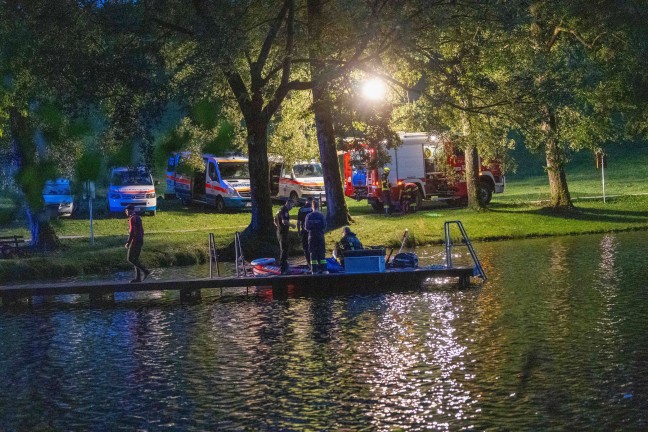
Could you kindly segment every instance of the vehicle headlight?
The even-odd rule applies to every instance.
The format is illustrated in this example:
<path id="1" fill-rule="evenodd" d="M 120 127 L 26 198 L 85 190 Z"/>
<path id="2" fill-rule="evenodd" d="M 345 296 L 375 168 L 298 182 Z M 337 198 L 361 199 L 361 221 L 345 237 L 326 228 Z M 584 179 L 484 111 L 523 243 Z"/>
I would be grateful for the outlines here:
<path id="1" fill-rule="evenodd" d="M 153 192 L 154 193 L 148 193 L 146 194 L 146 198 L 155 198 L 156 196 L 157 195 Z"/>
<path id="2" fill-rule="evenodd" d="M 238 192 L 232 186 L 228 186 L 227 190 L 229 195 L 238 195 Z"/>
<path id="3" fill-rule="evenodd" d="M 110 193 L 110 198 L 113 199 L 120 199 L 120 194 L 114 193 Z"/>

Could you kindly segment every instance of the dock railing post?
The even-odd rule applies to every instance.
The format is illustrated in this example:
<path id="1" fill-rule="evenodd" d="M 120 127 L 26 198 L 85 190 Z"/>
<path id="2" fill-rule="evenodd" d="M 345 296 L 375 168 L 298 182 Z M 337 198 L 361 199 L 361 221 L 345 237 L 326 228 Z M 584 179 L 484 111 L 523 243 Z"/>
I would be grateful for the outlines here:
<path id="1" fill-rule="evenodd" d="M 218 257 L 218 252 L 215 245 L 215 238 L 213 233 L 209 233 L 209 276 L 211 280 L 213 277 L 213 267 L 212 263 L 215 263 L 216 268 L 217 276 L 220 277 L 220 271 Z"/>
<path id="2" fill-rule="evenodd" d="M 209 276 L 211 280 L 213 278 L 212 267 L 212 233 L 210 233 L 209 236 L 209 242 L 208 246 L 209 256 Z"/>
<path id="3" fill-rule="evenodd" d="M 220 270 L 218 254 L 218 251 L 216 247 L 215 246 L 215 240 L 213 240 L 214 250 L 214 259 L 218 277 L 221 277 Z"/>
<path id="4" fill-rule="evenodd" d="M 239 265 L 239 253 L 238 255 L 239 250 L 238 246 L 239 238 L 239 234 L 237 231 L 235 234 L 235 240 L 234 244 L 235 250 L 235 258 L 236 276 L 240 278 Z"/>
<path id="5" fill-rule="evenodd" d="M 452 242 L 450 234 L 450 228 L 451 224 L 456 224 L 462 237 L 463 241 L 467 247 L 479 276 L 485 281 L 486 277 L 485 273 L 469 238 L 461 222 L 462 221 L 446 221 L 444 224 L 445 246 L 446 250 L 446 264 L 448 268 L 452 268 Z"/>
<path id="6" fill-rule="evenodd" d="M 446 262 L 446 268 L 452 268 L 452 242 L 450 234 L 450 222 L 445 222 L 444 227 L 444 240 L 445 244 Z"/>

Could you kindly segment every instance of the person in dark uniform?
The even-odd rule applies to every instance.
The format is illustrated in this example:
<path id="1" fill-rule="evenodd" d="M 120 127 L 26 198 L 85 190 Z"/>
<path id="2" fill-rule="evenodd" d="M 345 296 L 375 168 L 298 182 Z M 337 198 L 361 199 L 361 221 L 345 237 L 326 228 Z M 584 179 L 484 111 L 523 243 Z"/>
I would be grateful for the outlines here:
<path id="1" fill-rule="evenodd" d="M 128 250 L 127 255 L 127 261 L 133 265 L 135 269 L 135 278 L 129 282 L 133 283 L 143 282 L 149 275 L 151 272 L 142 265 L 139 259 L 143 245 L 144 233 L 141 217 L 135 213 L 135 208 L 133 205 L 129 205 L 124 209 L 129 221 L 129 237 L 125 247 Z"/>
<path id="2" fill-rule="evenodd" d="M 274 221 L 277 231 L 277 236 L 280 248 L 280 268 L 282 274 L 286 274 L 289 268 L 288 263 L 288 238 L 289 228 L 295 226 L 290 221 L 290 216 L 289 214 L 294 205 L 293 200 L 288 199 L 282 207 L 278 211 L 275 217 L 275 221 Z"/>
<path id="3" fill-rule="evenodd" d="M 402 187 L 400 202 L 401 211 L 404 213 L 417 212 L 416 204 L 418 192 L 418 187 L 416 184 L 409 182 L 405 182 Z"/>
<path id="4" fill-rule="evenodd" d="M 319 212 L 319 202 L 315 199 L 312 203 L 312 212 L 305 217 L 305 227 L 308 232 L 309 251 L 311 258 L 311 273 L 327 273 L 327 263 L 325 257 L 325 239 L 324 234 L 326 227 L 326 220 L 324 215 Z"/>
<path id="5" fill-rule="evenodd" d="M 309 250 L 308 232 L 305 228 L 305 222 L 306 216 L 312 212 L 312 205 L 313 197 L 307 197 L 304 206 L 299 209 L 297 219 L 297 231 L 301 238 L 302 245 L 307 264 L 310 268 L 311 262 Z"/>
<path id="6" fill-rule="evenodd" d="M 385 216 L 391 214 L 391 208 L 392 204 L 391 199 L 391 184 L 388 178 L 390 171 L 390 167 L 384 167 L 383 170 L 381 185 L 382 194 Z"/>
<path id="7" fill-rule="evenodd" d="M 351 230 L 349 226 L 343 228 L 342 237 L 336 245 L 336 256 L 339 257 L 341 265 L 344 265 L 344 259 L 343 252 L 345 251 L 360 250 L 364 249 L 362 244 L 355 234 Z"/>

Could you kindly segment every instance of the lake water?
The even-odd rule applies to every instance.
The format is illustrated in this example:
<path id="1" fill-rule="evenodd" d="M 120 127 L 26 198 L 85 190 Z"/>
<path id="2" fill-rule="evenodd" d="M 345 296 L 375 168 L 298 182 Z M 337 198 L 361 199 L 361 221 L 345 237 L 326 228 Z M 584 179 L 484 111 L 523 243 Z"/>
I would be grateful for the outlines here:
<path id="1" fill-rule="evenodd" d="M 310 298 L 273 298 L 271 291 L 250 292 L 228 289 L 222 298 L 217 290 L 204 290 L 201 302 L 182 304 L 175 293 L 118 294 L 114 305 L 95 306 L 79 295 L 36 300 L 33 305 L 0 309 L 0 430 L 175 431 L 235 430 L 648 430 L 648 292 L 644 276 L 648 265 L 648 233 L 640 232 L 474 244 L 490 280 L 459 292 L 453 285 L 433 284 L 425 289 L 394 293 Z M 439 247 L 417 251 L 420 256 L 440 261 L 443 255 Z M 195 276 L 207 276 L 207 266 L 181 270 Z M 157 271 L 156 277 L 178 277 L 172 273 Z"/>

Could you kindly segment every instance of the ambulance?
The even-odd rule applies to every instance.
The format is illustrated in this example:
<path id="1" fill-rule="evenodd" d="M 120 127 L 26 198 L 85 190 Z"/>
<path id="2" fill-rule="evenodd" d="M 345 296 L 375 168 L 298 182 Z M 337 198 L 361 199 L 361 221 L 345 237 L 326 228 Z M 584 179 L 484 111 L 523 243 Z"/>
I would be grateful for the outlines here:
<path id="1" fill-rule="evenodd" d="M 172 199 L 177 197 L 175 193 L 175 175 L 177 166 L 179 161 L 184 154 L 185 157 L 190 153 L 186 152 L 173 152 L 169 157 L 167 162 L 166 177 L 166 182 L 165 199 Z"/>
<path id="2" fill-rule="evenodd" d="M 63 178 L 53 180 L 49 180 L 45 182 L 43 193 L 43 198 L 46 208 L 51 215 L 56 216 L 69 216 L 71 217 L 78 208 L 78 205 L 73 195 L 70 180 Z"/>
<path id="3" fill-rule="evenodd" d="M 241 156 L 216 156 L 207 154 L 202 156 L 203 164 L 200 169 L 190 168 L 183 164 L 183 156 L 187 157 L 187 153 L 179 155 L 173 173 L 167 173 L 167 178 L 171 177 L 171 187 L 177 197 L 186 205 L 196 203 L 214 207 L 219 213 L 229 209 L 242 209 L 251 208 L 252 204 L 251 200 L 248 159 Z"/>
<path id="4" fill-rule="evenodd" d="M 285 163 L 278 158 L 273 158 L 270 162 L 271 194 L 273 198 L 283 200 L 292 199 L 296 204 L 304 201 L 308 197 L 318 199 L 323 205 L 326 199 L 322 167 L 319 162 L 311 161 L 298 162 L 291 165 Z"/>
<path id="5" fill-rule="evenodd" d="M 112 170 L 110 182 L 107 193 L 108 209 L 109 213 L 116 213 L 123 212 L 128 205 L 134 205 L 137 212 L 147 212 L 152 215 L 156 215 L 157 209 L 157 201 L 154 181 L 150 172 L 146 167 L 137 167 L 133 168 L 125 167 L 117 167 Z"/>

